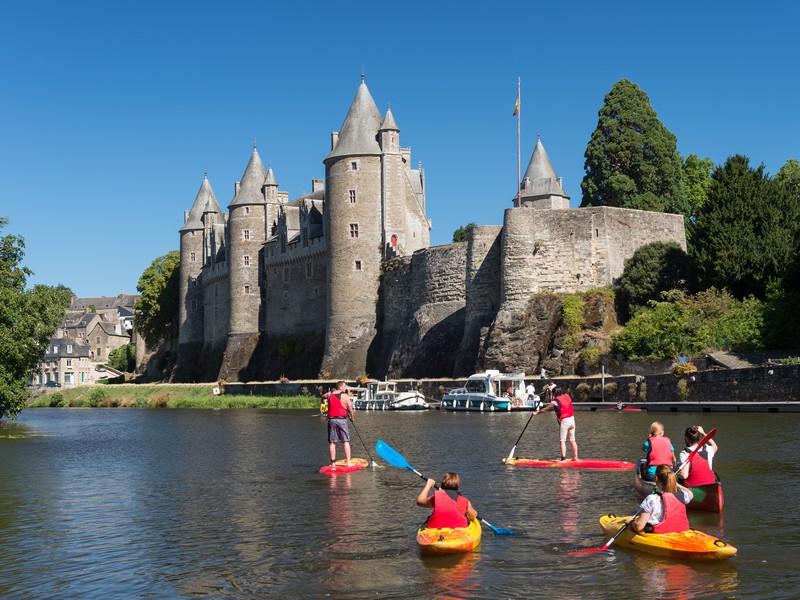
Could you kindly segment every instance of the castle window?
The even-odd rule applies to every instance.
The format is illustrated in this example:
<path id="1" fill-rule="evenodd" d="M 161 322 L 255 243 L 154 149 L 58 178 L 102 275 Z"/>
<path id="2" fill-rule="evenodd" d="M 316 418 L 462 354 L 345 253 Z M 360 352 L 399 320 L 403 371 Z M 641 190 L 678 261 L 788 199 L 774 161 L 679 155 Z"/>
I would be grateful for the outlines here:
<path id="1" fill-rule="evenodd" d="M 191 301 L 191 309 L 193 310 L 197 310 L 197 300 L 195 299 Z"/>
<path id="2" fill-rule="evenodd" d="M 356 161 L 352 161 L 354 162 L 351 162 L 351 170 L 355 170 L 354 171 L 358 169 L 358 164 Z"/>
<path id="3" fill-rule="evenodd" d="M 287 267 L 285 268 L 284 269 L 284 282 L 287 283 L 289 282 L 289 268 Z"/>
<path id="4" fill-rule="evenodd" d="M 249 214 L 250 212 L 250 208 L 251 207 L 247 206 L 245 208 L 245 214 Z"/>
<path id="5" fill-rule="evenodd" d="M 243 265 L 246 266 L 250 266 L 250 256 L 248 255 L 244 255 L 243 258 Z"/>
<path id="6" fill-rule="evenodd" d="M 73 350 L 73 349 L 72 345 L 68 344 L 66 347 L 66 352 L 69 354 L 71 354 Z"/>
<path id="7" fill-rule="evenodd" d="M 250 293 L 250 285 L 244 285 L 243 287 L 243 291 L 244 295 L 249 295 Z"/>
<path id="8" fill-rule="evenodd" d="M 288 300 L 288 291 L 284 291 L 283 294 L 283 298 L 284 300 Z"/>
<path id="9" fill-rule="evenodd" d="M 599 237 L 599 229 L 596 229 L 596 237 Z"/>
<path id="10" fill-rule="evenodd" d="M 351 205 L 356 203 L 356 190 L 349 190 L 349 197 Z"/>
<path id="11" fill-rule="evenodd" d="M 356 261 L 355 262 L 355 270 L 358 271 L 362 271 L 362 261 L 358 260 Z"/>
<path id="12" fill-rule="evenodd" d="M 191 237 L 195 237 L 195 233 L 197 233 L 193 230 L 189 233 L 191 233 Z"/>
<path id="13" fill-rule="evenodd" d="M 246 240 L 250 240 L 250 230 L 246 229 L 244 230 L 243 231 L 243 239 Z"/>
<path id="14" fill-rule="evenodd" d="M 71 368 L 72 366 L 72 360 L 68 359 L 67 361 L 66 359 L 66 366 L 67 368 Z"/>
<path id="15" fill-rule="evenodd" d="M 354 238 L 358 238 L 358 224 L 350 224 L 350 237 L 356 239 Z"/>
<path id="16" fill-rule="evenodd" d="M 312 264 L 311 262 L 307 262 L 306 265 L 306 276 L 307 278 L 311 278 L 312 276 Z"/>
<path id="17" fill-rule="evenodd" d="M 191 262 L 195 262 L 196 260 L 196 253 L 194 252 L 190 252 L 190 260 Z"/>

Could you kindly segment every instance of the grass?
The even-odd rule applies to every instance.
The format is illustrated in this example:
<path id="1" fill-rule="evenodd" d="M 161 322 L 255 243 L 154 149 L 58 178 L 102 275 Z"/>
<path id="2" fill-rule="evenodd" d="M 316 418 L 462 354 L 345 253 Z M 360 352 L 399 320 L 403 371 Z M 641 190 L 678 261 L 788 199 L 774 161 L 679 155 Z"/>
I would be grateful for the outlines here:
<path id="1" fill-rule="evenodd" d="M 78 386 L 74 388 L 61 388 L 57 392 L 37 394 L 28 402 L 27 407 L 109 407 L 132 408 L 314 408 L 319 408 L 320 400 L 315 396 L 298 396 L 276 397 L 225 395 L 213 396 L 211 384 L 121 384 L 102 386 Z"/>

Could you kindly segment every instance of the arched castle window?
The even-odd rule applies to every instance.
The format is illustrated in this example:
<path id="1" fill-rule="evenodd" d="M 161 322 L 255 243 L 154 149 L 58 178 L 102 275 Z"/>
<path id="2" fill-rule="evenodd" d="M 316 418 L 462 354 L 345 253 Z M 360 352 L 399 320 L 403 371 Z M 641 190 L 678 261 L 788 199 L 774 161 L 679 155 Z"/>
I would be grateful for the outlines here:
<path id="1" fill-rule="evenodd" d="M 354 239 L 359 237 L 358 232 L 358 225 L 357 223 L 353 223 L 349 225 L 350 229 L 350 237 Z"/>

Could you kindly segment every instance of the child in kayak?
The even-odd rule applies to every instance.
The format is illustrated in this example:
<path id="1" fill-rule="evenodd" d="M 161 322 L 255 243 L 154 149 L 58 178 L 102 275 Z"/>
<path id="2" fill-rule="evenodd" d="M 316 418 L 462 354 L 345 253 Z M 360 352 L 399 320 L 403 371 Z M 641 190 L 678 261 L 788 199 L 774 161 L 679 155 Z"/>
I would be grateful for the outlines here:
<path id="1" fill-rule="evenodd" d="M 677 479 L 672 467 L 666 464 L 658 466 L 656 473 L 656 493 L 650 494 L 644 499 L 640 506 L 642 512 L 635 518 L 628 521 L 632 530 L 638 533 L 668 533 L 686 531 L 690 528 L 686 511 L 686 506 L 691 500 L 693 496 L 691 490 L 677 483 Z"/>
<path id="2" fill-rule="evenodd" d="M 646 467 L 642 474 L 643 479 L 650 481 L 655 481 L 657 466 L 664 464 L 670 464 L 673 468 L 676 466 L 674 448 L 669 438 L 664 436 L 664 427 L 661 422 L 655 421 L 650 425 L 650 436 L 643 444 L 642 448 L 646 453 Z"/>
<path id="3" fill-rule="evenodd" d="M 467 527 L 470 521 L 476 518 L 478 513 L 472 506 L 469 500 L 458 492 L 461 480 L 455 472 L 446 472 L 443 477 L 439 489 L 429 496 L 429 492 L 436 484 L 435 480 L 429 478 L 417 499 L 417 505 L 424 508 L 433 508 L 433 512 L 428 518 L 426 527 L 431 528 L 460 528 Z"/>
<path id="4" fill-rule="evenodd" d="M 695 486 L 713 483 L 717 480 L 713 470 L 713 459 L 718 449 L 716 442 L 711 438 L 695 455 L 692 460 L 681 471 L 680 475 L 684 480 L 685 485 Z M 680 454 L 681 465 L 685 462 L 689 455 L 706 435 L 702 426 L 697 425 L 686 428 L 685 435 L 686 448 Z"/>

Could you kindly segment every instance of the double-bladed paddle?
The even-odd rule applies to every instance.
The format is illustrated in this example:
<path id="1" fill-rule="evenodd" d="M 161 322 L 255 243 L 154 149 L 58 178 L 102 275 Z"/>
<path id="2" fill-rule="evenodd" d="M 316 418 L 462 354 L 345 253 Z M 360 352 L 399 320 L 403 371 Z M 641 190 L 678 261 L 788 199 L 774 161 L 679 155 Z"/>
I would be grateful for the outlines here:
<path id="1" fill-rule="evenodd" d="M 638 511 L 632 516 L 630 520 L 623 525 L 603 546 L 595 548 L 589 548 L 570 552 L 570 554 L 584 554 L 601 552 L 609 548 L 617 538 L 620 536 L 644 509 L 640 507 Z M 693 458 L 696 454 L 716 433 L 718 429 L 714 428 L 701 440 L 687 458 L 681 465 L 674 469 L 675 474 L 680 472 Z M 653 488 L 655 494 L 656 487 Z"/>
<path id="2" fill-rule="evenodd" d="M 428 479 L 408 463 L 406 459 L 398 452 L 382 440 L 378 440 L 376 444 L 376 452 L 387 462 L 396 467 L 407 469 L 414 473 L 424 480 Z M 484 524 L 488 526 L 495 534 L 502 535 L 512 535 L 513 531 L 509 529 L 497 527 L 493 525 L 479 516 L 477 518 Z M 439 489 L 438 485 L 434 486 Z"/>

